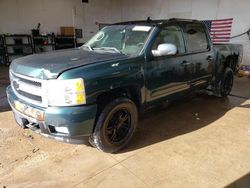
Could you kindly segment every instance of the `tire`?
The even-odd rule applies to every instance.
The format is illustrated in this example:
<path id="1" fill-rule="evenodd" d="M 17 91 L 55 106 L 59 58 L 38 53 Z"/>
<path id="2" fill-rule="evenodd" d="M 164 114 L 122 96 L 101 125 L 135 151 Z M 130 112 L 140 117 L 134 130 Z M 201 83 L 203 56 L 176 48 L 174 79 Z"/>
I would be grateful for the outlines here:
<path id="1" fill-rule="evenodd" d="M 221 97 L 227 97 L 231 92 L 233 86 L 234 78 L 234 74 L 231 68 L 226 68 L 226 70 L 224 72 L 222 79 L 220 83 L 220 93 Z"/>
<path id="2" fill-rule="evenodd" d="M 127 98 L 118 98 L 106 105 L 100 114 L 96 123 L 96 125 L 92 135 L 88 138 L 91 145 L 102 151 L 109 153 L 113 153 L 118 151 L 124 148 L 128 144 L 132 137 L 136 129 L 138 121 L 138 112 L 136 106 L 133 101 Z"/>

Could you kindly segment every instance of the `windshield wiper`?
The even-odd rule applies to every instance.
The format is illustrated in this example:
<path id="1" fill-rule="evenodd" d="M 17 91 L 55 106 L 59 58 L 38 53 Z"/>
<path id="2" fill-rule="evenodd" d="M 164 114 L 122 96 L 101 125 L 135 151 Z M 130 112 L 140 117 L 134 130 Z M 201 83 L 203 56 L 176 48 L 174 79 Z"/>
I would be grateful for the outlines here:
<path id="1" fill-rule="evenodd" d="M 122 52 L 116 48 L 114 47 L 101 47 L 99 48 L 93 48 L 93 50 L 106 50 L 110 51 L 111 50 L 116 52 L 122 54 Z"/>
<path id="2" fill-rule="evenodd" d="M 90 51 L 93 51 L 93 48 L 89 45 L 83 45 L 82 47 L 86 48 Z"/>

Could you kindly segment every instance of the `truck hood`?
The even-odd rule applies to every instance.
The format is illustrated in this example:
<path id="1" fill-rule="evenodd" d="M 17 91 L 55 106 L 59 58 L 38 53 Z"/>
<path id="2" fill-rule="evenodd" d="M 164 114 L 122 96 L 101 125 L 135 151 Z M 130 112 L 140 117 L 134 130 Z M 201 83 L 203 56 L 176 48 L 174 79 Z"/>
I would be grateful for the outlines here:
<path id="1" fill-rule="evenodd" d="M 78 48 L 75 49 L 62 50 L 26 56 L 15 60 L 11 63 L 10 70 L 16 73 L 23 75 L 40 79 L 52 79 L 57 78 L 59 74 L 69 69 L 94 63 L 102 62 L 107 61 L 114 61 L 122 59 L 129 57 L 123 54 L 97 51 L 88 51 Z"/>

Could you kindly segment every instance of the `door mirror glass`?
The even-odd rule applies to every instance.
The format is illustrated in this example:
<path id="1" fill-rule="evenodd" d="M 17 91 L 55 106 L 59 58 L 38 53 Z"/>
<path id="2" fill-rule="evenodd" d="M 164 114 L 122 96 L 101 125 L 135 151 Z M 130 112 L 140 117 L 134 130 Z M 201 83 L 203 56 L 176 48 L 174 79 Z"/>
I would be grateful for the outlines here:
<path id="1" fill-rule="evenodd" d="M 173 55 L 177 54 L 177 48 L 174 44 L 166 43 L 164 44 L 162 44 L 158 45 L 157 50 L 152 50 L 153 57 L 154 56 L 156 57 L 168 55 Z"/>

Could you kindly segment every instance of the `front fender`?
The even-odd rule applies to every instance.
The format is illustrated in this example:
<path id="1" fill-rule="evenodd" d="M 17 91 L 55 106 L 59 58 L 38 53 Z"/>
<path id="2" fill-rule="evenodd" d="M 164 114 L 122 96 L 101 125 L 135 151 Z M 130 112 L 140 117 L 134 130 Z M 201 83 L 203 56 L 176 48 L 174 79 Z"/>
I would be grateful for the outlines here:
<path id="1" fill-rule="evenodd" d="M 112 61 L 100 63 L 93 64 L 81 67 L 66 71 L 60 75 L 58 79 L 65 79 L 82 78 L 84 79 L 87 105 L 88 104 L 96 103 L 97 97 L 101 94 L 110 90 L 117 88 L 129 86 L 134 85 L 141 88 L 144 86 L 144 76 L 142 66 L 145 61 L 143 56 L 138 57 L 130 58 L 124 60 L 116 61 Z"/>

